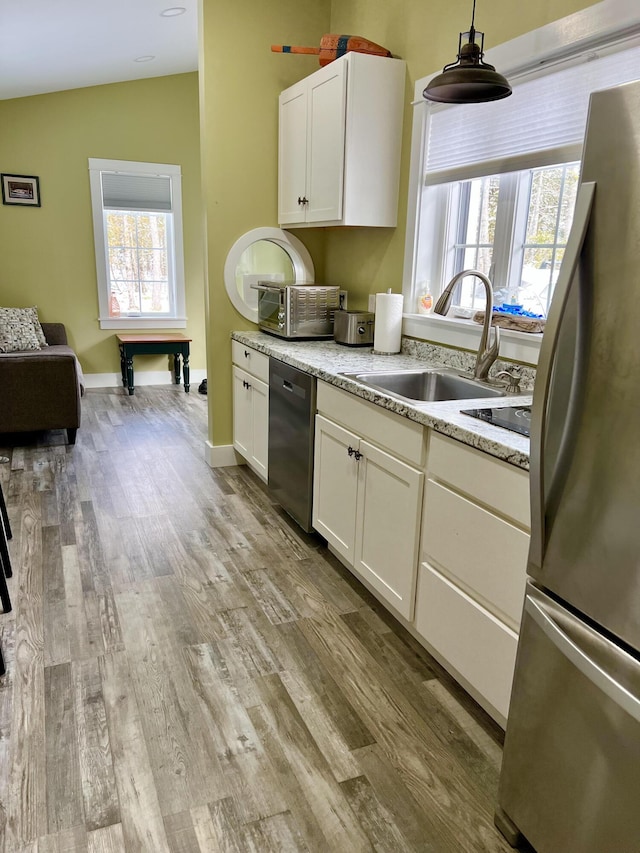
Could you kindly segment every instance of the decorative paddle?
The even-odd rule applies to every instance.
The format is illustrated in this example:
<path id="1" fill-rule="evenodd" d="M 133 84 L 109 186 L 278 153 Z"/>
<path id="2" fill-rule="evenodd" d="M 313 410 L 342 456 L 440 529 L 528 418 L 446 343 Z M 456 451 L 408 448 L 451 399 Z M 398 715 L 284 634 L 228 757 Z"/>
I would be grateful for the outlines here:
<path id="1" fill-rule="evenodd" d="M 326 65 L 350 51 L 388 57 L 392 55 L 389 50 L 369 40 L 359 36 L 324 34 L 321 39 L 320 47 L 307 47 L 284 45 L 271 45 L 271 52 L 299 54 L 312 54 L 319 55 L 319 62 L 322 67 Z"/>

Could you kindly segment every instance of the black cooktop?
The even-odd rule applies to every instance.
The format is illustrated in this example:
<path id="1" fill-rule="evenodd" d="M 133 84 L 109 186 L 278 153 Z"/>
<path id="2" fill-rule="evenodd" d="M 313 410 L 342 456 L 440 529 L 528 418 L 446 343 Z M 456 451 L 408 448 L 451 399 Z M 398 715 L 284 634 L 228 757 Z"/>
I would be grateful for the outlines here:
<path id="1" fill-rule="evenodd" d="M 489 408 L 462 410 L 460 412 L 482 420 L 503 428 L 530 437 L 531 407 L 515 406 L 511 407 L 497 408 Z"/>

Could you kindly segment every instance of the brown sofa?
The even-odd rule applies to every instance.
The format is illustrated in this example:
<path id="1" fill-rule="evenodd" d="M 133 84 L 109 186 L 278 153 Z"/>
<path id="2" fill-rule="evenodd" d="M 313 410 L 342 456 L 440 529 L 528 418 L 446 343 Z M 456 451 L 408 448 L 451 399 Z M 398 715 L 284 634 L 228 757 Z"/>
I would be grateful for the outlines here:
<path id="1" fill-rule="evenodd" d="M 69 444 L 74 444 L 81 419 L 81 396 L 84 392 L 84 383 L 81 368 L 73 350 L 68 346 L 65 326 L 59 323 L 41 323 L 48 346 L 36 351 L 25 351 L 0 354 L 0 433 L 14 433 L 56 429 L 66 429 Z"/>

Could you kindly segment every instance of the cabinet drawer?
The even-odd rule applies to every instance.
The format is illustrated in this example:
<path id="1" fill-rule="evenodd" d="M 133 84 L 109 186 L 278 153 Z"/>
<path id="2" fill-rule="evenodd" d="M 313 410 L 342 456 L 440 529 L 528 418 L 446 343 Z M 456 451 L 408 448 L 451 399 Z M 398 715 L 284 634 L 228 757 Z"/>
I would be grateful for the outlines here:
<path id="1" fill-rule="evenodd" d="M 239 366 L 257 378 L 268 384 L 269 380 L 269 358 L 268 356 L 242 344 L 232 339 L 232 359 L 233 363 Z"/>
<path id="2" fill-rule="evenodd" d="M 386 410 L 330 384 L 320 381 L 317 390 L 317 403 L 318 411 L 379 446 L 390 450 L 392 454 L 420 467 L 424 464 L 425 440 L 423 426 Z"/>
<path id="3" fill-rule="evenodd" d="M 459 676 L 483 705 L 501 724 L 506 723 L 517 648 L 517 634 L 502 623 L 428 565 L 423 563 L 419 575 L 415 625 L 419 633 L 434 650 L 445 666 L 449 663 L 455 676 Z"/>
<path id="4" fill-rule="evenodd" d="M 422 534 L 422 558 L 435 566 L 452 579 L 501 619 L 514 628 L 519 626 L 524 596 L 529 536 L 525 532 L 437 482 L 428 479 L 425 491 L 424 520 Z"/>
<path id="5" fill-rule="evenodd" d="M 430 478 L 441 480 L 456 489 L 495 509 L 499 513 L 528 528 L 530 524 L 529 491 L 529 481 L 528 472 L 447 437 L 432 432 L 429 449 L 428 470 Z"/>

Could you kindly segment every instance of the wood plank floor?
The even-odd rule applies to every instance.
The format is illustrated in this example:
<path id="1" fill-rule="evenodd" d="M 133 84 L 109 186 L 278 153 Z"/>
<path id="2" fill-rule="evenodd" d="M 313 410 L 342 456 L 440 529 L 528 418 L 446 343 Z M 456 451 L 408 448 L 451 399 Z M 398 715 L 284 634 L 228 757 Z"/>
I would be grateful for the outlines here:
<path id="1" fill-rule="evenodd" d="M 0 476 L 15 537 L 11 540 L 13 613 L 0 616 L 0 635 L 8 672 L 0 682 L 0 829 L 5 853 L 67 853 L 257 851 L 432 851 L 509 851 L 492 822 L 501 755 L 501 731 L 329 553 L 317 537 L 303 534 L 269 498 L 259 481 L 244 466 L 213 471 L 205 464 L 206 398 L 165 386 L 137 389 L 134 398 L 117 389 L 89 390 L 83 401 L 83 421 L 75 448 L 65 445 L 62 431 L 12 440 L 0 435 Z"/>

